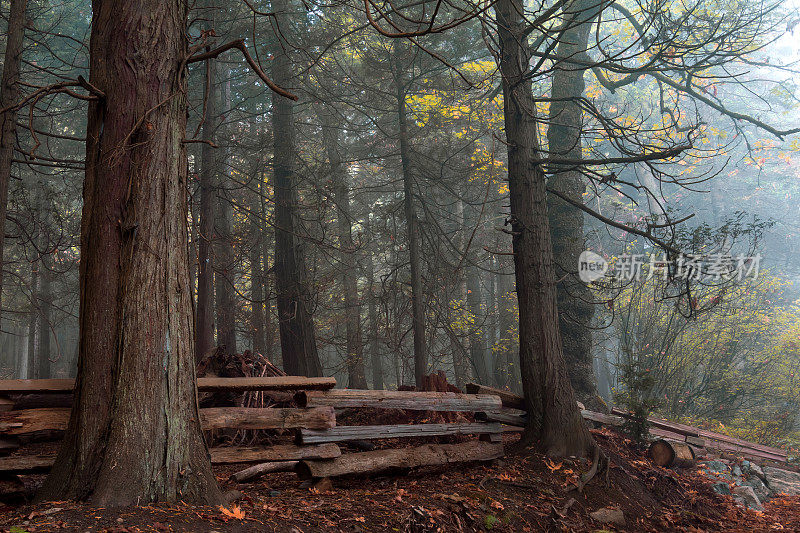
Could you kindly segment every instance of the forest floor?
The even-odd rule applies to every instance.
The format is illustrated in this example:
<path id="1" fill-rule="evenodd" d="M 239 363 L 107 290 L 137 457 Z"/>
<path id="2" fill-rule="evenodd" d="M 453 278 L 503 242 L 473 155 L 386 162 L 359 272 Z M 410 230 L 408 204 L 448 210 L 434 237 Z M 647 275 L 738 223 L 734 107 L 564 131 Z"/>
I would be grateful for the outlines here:
<path id="1" fill-rule="evenodd" d="M 491 463 L 415 470 L 405 475 L 385 475 L 368 478 L 336 479 L 328 489 L 303 488 L 294 473 L 272 474 L 250 483 L 237 484 L 228 480 L 230 474 L 242 468 L 241 464 L 214 468 L 223 490 L 239 489 L 243 496 L 238 502 L 222 508 L 201 508 L 184 505 L 158 505 L 108 510 L 65 501 L 0 507 L 0 532 L 100 531 L 121 533 L 147 531 L 237 532 L 254 531 L 414 531 L 564 531 L 585 532 L 626 531 L 632 532 L 663 531 L 718 532 L 800 531 L 800 497 L 774 498 L 765 504 L 763 513 L 740 508 L 730 496 L 721 496 L 711 490 L 711 481 L 694 468 L 678 472 L 654 466 L 632 442 L 616 432 L 604 429 L 592 431 L 612 463 L 607 476 L 596 476 L 581 493 L 573 488 L 580 473 L 588 469 L 586 461 L 553 462 L 535 452 L 511 455 Z M 623 511 L 625 526 L 605 524 L 589 516 L 602 507 Z"/>

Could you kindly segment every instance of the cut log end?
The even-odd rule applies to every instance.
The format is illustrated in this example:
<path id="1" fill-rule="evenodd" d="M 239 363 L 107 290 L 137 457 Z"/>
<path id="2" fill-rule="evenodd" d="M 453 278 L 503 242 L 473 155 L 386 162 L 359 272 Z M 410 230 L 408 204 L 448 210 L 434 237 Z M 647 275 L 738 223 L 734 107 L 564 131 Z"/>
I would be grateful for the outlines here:
<path id="1" fill-rule="evenodd" d="M 658 465 L 664 467 L 671 467 L 684 468 L 693 466 L 695 462 L 695 454 L 692 448 L 685 443 L 660 439 L 651 444 L 649 448 L 648 453 L 652 460 Z"/>

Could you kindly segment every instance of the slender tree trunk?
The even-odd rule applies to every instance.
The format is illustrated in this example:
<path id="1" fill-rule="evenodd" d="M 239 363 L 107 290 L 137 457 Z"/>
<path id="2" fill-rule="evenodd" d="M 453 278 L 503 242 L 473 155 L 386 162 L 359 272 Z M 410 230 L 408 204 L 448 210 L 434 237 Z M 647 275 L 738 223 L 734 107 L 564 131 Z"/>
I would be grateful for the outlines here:
<path id="1" fill-rule="evenodd" d="M 214 273 L 217 337 L 217 345 L 229 354 L 237 354 L 236 321 L 236 302 L 234 286 L 235 274 L 235 255 L 233 249 L 233 211 L 228 189 L 231 183 L 228 172 L 227 149 L 225 149 L 225 158 L 217 173 L 218 181 L 216 189 L 216 209 L 214 221 Z M 229 81 L 227 81 L 224 93 L 225 110 L 220 110 L 224 113 L 231 108 L 230 88 Z M 228 69 L 225 79 L 230 80 L 230 69 Z"/>
<path id="2" fill-rule="evenodd" d="M 402 57 L 406 46 L 402 39 L 394 40 L 394 64 L 398 122 L 399 128 L 398 132 L 402 167 L 404 203 L 404 211 L 407 229 L 407 241 L 410 258 L 412 320 L 414 351 L 414 366 L 415 384 L 419 390 L 423 385 L 423 379 L 427 372 L 428 359 L 425 332 L 425 314 L 421 265 L 421 247 L 419 223 L 414 205 L 413 180 L 411 158 L 411 148 L 409 139 L 405 89 L 406 85 L 402 75 Z"/>
<path id="3" fill-rule="evenodd" d="M 265 307 L 264 290 L 264 269 L 262 265 L 263 235 L 263 225 L 260 217 L 256 216 L 261 210 L 261 161 L 259 161 L 253 173 L 256 190 L 253 194 L 250 210 L 254 214 L 250 216 L 250 245 L 249 254 L 251 289 L 251 323 L 252 347 L 254 352 L 266 356 L 265 335 L 265 316 L 264 311 Z"/>
<path id="4" fill-rule="evenodd" d="M 52 298 L 50 262 L 46 249 L 48 245 L 46 235 L 46 224 L 42 222 L 42 236 L 40 249 L 43 253 L 40 262 L 38 301 L 39 310 L 38 329 L 37 378 L 46 380 L 51 374 L 51 322 Z M 40 210 L 40 219 L 44 221 L 47 216 L 44 212 Z"/>
<path id="5" fill-rule="evenodd" d="M 36 353 L 38 330 L 37 325 L 40 317 L 38 300 L 39 290 L 39 275 L 40 263 L 38 261 L 31 263 L 30 299 L 30 303 L 28 319 L 27 353 L 27 378 L 34 379 L 38 377 L 38 373 Z"/>
<path id="6" fill-rule="evenodd" d="M 333 114 L 334 110 L 324 110 L 322 116 L 322 128 L 323 138 L 330 168 L 330 175 L 337 212 L 337 221 L 339 248 L 339 258 L 345 310 L 346 342 L 346 364 L 348 371 L 348 387 L 355 389 L 367 389 L 365 372 L 361 326 L 361 306 L 358 294 L 357 279 L 358 271 L 354 255 L 355 249 L 352 238 L 349 192 L 347 182 L 347 171 L 342 162 L 339 145 L 340 129 Z"/>
<path id="7" fill-rule="evenodd" d="M 216 58 L 205 61 L 205 82 L 207 91 L 203 121 L 201 157 L 199 177 L 199 225 L 196 321 L 195 344 L 195 356 L 198 361 L 214 348 L 214 264 L 212 250 L 212 237 L 214 232 L 215 202 L 214 184 L 217 170 L 215 148 L 210 144 L 214 139 L 219 120 L 217 103 Z M 213 29 L 213 17 L 211 18 L 208 29 Z"/>
<path id="8" fill-rule="evenodd" d="M 186 28 L 187 4 L 182 1 L 131 0 L 124 2 L 94 0 L 90 48 L 90 82 L 105 94 L 103 101 L 89 102 L 86 165 L 81 241 L 80 284 L 80 355 L 71 417 L 58 458 L 39 495 L 40 499 L 88 499 L 96 506 L 124 506 L 160 501 L 218 505 L 221 499 L 199 423 L 193 347 L 193 325 L 187 251 L 186 151 L 185 144 L 187 107 L 184 62 L 187 52 Z"/>
<path id="9" fill-rule="evenodd" d="M 11 0 L 8 21 L 6 37 L 6 45 L 2 76 L 0 80 L 0 110 L 13 105 L 19 100 L 19 90 L 18 83 L 20 75 L 20 62 L 23 46 L 26 8 L 27 0 Z M 0 309 L 2 309 L 3 267 L 3 258 L 5 239 L 5 227 L 8 198 L 8 193 L 15 140 L 17 111 L 8 111 L 0 115 Z"/>
<path id="10" fill-rule="evenodd" d="M 310 297 L 301 239 L 298 235 L 297 213 L 298 205 L 297 177 L 295 171 L 296 148 L 294 139 L 293 102 L 276 94 L 272 94 L 273 113 L 272 117 L 274 144 L 273 152 L 275 216 L 275 283 L 283 365 L 286 373 L 313 376 L 323 375 L 317 348 L 310 305 Z M 289 0 L 274 0 L 273 5 L 277 25 L 281 30 L 281 41 L 273 43 L 272 80 L 281 87 L 288 88 L 292 87 L 291 60 L 288 54 L 291 44 L 289 12 L 293 9 Z"/>
<path id="11" fill-rule="evenodd" d="M 467 351 L 462 341 L 452 327 L 453 322 L 457 319 L 461 322 L 461 317 L 450 316 L 450 325 L 448 325 L 448 334 L 450 342 L 450 349 L 456 386 L 463 390 L 466 384 L 470 379 L 469 363 Z M 455 288 L 456 299 L 459 303 L 458 309 L 450 309 L 450 315 L 455 312 L 463 315 L 467 305 L 467 288 L 463 268 L 459 268 L 454 272 L 452 281 Z M 455 232 L 454 241 L 454 246 L 459 254 L 465 253 L 464 248 L 464 228 L 466 227 L 463 201 L 459 199 L 456 203 L 456 217 L 458 227 Z"/>
<path id="12" fill-rule="evenodd" d="M 380 352 L 378 313 L 375 294 L 376 287 L 373 258 L 371 252 L 366 255 L 366 260 L 368 295 L 368 304 L 369 340 L 371 363 L 373 389 L 379 390 L 385 388 L 382 354 Z M 367 226 L 367 231 L 369 234 L 369 229 Z"/>
<path id="13" fill-rule="evenodd" d="M 597 393 L 592 357 L 592 331 L 590 326 L 594 310 L 591 291 L 577 276 L 578 259 L 584 248 L 583 212 L 554 195 L 548 195 L 548 211 L 552 238 L 559 313 L 559 321 L 565 361 L 576 396 L 584 402 L 595 400 Z M 578 99 L 582 97 L 585 88 L 584 77 L 585 70 L 570 63 L 556 64 L 552 80 L 552 99 L 547 137 L 549 156 L 555 159 L 581 160 L 582 156 L 582 135 L 583 115 Z M 570 60 L 586 56 L 591 23 L 598 4 L 592 0 L 576 0 L 565 9 L 572 15 L 565 21 L 566 29 L 561 35 L 556 54 L 559 58 Z M 548 179 L 548 187 L 565 195 L 577 202 L 582 202 L 585 185 L 582 174 L 571 165 L 555 165 L 556 172 Z"/>
<path id="14" fill-rule="evenodd" d="M 497 274 L 497 296 L 499 335 L 498 345 L 499 351 L 497 358 L 499 363 L 495 370 L 497 375 L 498 385 L 502 387 L 508 387 L 516 391 L 520 390 L 519 362 L 515 348 L 517 343 L 513 337 L 513 329 L 515 317 L 513 312 L 514 298 L 514 285 L 513 276 L 506 274 Z"/>
<path id="15" fill-rule="evenodd" d="M 526 36 L 527 25 L 522 0 L 499 0 L 495 5 L 500 49 L 499 53 L 504 101 L 504 116 L 508 150 L 508 172 L 516 282 L 519 306 L 520 363 L 526 409 L 529 413 L 528 424 L 523 435 L 523 443 L 531 443 L 538 438 L 538 445 L 546 454 L 556 456 L 582 455 L 593 452 L 595 445 L 578 409 L 565 366 L 559 330 L 552 248 L 547 212 L 545 176 L 535 160 L 541 157 L 537 127 L 536 107 L 526 70 L 530 59 Z"/>

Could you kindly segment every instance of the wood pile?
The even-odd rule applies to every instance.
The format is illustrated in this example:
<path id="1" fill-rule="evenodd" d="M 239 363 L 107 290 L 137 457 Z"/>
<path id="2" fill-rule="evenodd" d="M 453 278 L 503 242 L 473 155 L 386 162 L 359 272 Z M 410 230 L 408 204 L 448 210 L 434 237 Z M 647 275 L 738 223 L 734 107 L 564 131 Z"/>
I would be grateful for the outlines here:
<path id="1" fill-rule="evenodd" d="M 502 397 L 492 393 L 464 394 L 448 384 L 442 375 L 432 374 L 428 381 L 433 391 L 407 391 L 333 390 L 335 379 L 277 375 L 229 377 L 207 376 L 198 379 L 198 389 L 203 392 L 263 392 L 284 394 L 282 403 L 267 400 L 268 407 L 217 406 L 200 408 L 201 424 L 204 430 L 278 430 L 272 442 L 259 446 L 219 446 L 209 449 L 213 464 L 258 463 L 233 475 L 232 479 L 244 482 L 269 473 L 296 470 L 304 476 L 316 478 L 369 473 L 459 462 L 489 460 L 502 456 L 502 423 L 511 419 L 495 420 L 502 415 L 519 417 L 519 413 L 504 411 Z M 67 426 L 71 410 L 63 404 L 71 401 L 72 380 L 0 380 L 0 454 L 19 446 L 18 438 L 46 434 L 59 438 Z M 336 411 L 345 409 L 379 409 L 418 412 L 425 418 L 424 423 L 340 426 L 336 423 Z M 18 454 L 10 457 L 0 457 L 0 474 L 48 471 L 56 457 Z M 406 448 L 375 449 L 368 441 L 403 438 L 443 438 L 476 435 L 481 439 L 451 444 L 428 443 Z M 15 408 L 26 395 L 59 398 L 59 402 L 38 401 L 32 404 L 48 406 L 22 409 Z M 339 444 L 348 444 L 365 451 L 343 454 Z M 294 443 L 280 442 L 280 435 L 286 431 L 293 437 Z M 472 418 L 475 413 L 499 413 L 477 418 Z M 293 407 L 274 407 L 287 404 Z"/>

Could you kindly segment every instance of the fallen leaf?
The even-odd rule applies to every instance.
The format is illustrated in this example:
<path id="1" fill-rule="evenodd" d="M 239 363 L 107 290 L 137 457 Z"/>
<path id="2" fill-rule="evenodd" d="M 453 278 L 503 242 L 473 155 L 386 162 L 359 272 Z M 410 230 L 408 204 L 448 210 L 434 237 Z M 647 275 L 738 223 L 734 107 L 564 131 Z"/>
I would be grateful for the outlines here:
<path id="1" fill-rule="evenodd" d="M 239 506 L 233 505 L 230 510 L 222 506 L 219 507 L 219 508 L 223 515 L 233 518 L 240 519 L 244 519 L 246 514 Z"/>

